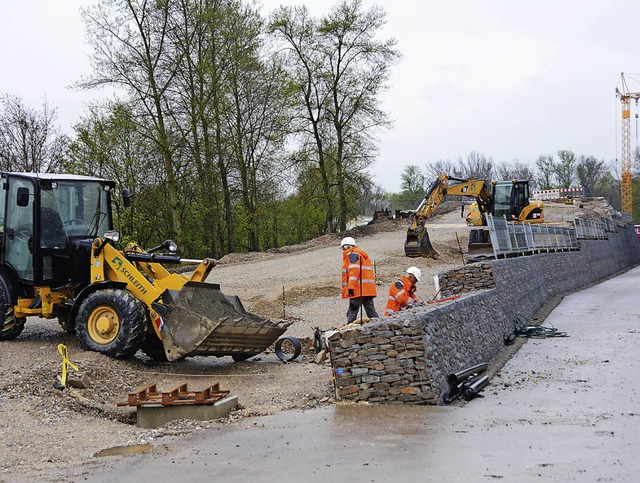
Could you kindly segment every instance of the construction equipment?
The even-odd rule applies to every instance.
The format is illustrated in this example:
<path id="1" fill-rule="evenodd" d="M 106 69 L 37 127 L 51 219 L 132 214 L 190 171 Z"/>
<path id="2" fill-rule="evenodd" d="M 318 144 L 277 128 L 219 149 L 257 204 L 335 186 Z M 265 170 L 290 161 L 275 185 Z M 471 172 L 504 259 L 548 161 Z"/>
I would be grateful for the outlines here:
<path id="1" fill-rule="evenodd" d="M 621 75 L 621 89 L 616 88 L 616 96 L 620 99 L 622 108 L 622 161 L 621 184 L 621 211 L 632 216 L 632 188 L 631 157 L 630 115 L 630 100 L 635 99 L 636 107 L 640 98 L 640 92 L 630 92 L 627 83 L 624 72 Z M 636 123 L 639 115 L 636 112 Z"/>
<path id="2" fill-rule="evenodd" d="M 243 360 L 264 351 L 283 333 L 291 322 L 269 320 L 246 312 L 237 296 L 224 296 L 218 284 L 204 283 L 215 264 L 214 259 L 194 260 L 177 257 L 175 243 L 169 240 L 148 251 L 131 242 L 122 250 L 115 248 L 121 235 L 113 229 L 111 205 L 115 182 L 84 176 L 26 173 L 0 173 L 2 192 L 0 196 L 0 227 L 3 231 L 0 252 L 0 329 L 0 340 L 14 339 L 22 332 L 27 317 L 57 318 L 63 329 L 75 333 L 81 347 L 119 358 L 131 356 L 139 349 L 158 360 L 173 360 L 196 355 L 232 356 L 236 360 Z M 164 264 L 193 264 L 195 268 L 190 276 L 168 272 Z M 123 194 L 126 206 L 129 199 L 126 189 Z"/>
<path id="3" fill-rule="evenodd" d="M 519 223 L 540 223 L 544 221 L 543 203 L 539 201 L 529 202 L 529 185 L 527 180 L 493 181 L 490 185 L 483 180 L 459 179 L 441 173 L 430 187 L 414 214 L 412 224 L 408 230 L 404 247 L 405 255 L 409 257 L 425 257 L 438 258 L 438 254 L 431 244 L 428 233 L 426 223 L 440 203 L 444 201 L 447 195 L 462 196 L 475 198 L 467 216 L 467 224 L 486 227 L 486 213 L 500 217 L 504 216 L 509 221 Z M 488 231 L 484 229 L 473 229 L 469 235 L 469 256 L 492 254 Z"/>

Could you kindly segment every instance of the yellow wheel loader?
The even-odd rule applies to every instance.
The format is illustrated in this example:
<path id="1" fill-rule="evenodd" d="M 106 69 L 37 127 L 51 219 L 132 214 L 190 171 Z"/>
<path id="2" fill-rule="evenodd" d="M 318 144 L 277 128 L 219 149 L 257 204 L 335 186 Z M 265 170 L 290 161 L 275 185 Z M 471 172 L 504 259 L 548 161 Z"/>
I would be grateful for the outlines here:
<path id="1" fill-rule="evenodd" d="M 408 230 L 404 246 L 405 255 L 409 257 L 425 257 L 438 258 L 438 254 L 431 244 L 427 230 L 426 221 L 432 217 L 438 205 L 444 201 L 447 195 L 471 197 L 476 200 L 470 207 L 466 220 L 469 226 L 487 226 L 485 215 L 489 213 L 498 217 L 506 217 L 507 221 L 517 223 L 542 223 L 544 219 L 544 207 L 541 201 L 529 202 L 529 185 L 527 180 L 493 181 L 490 185 L 483 180 L 459 179 L 441 173 L 430 187 L 414 214 L 412 224 Z M 487 229 L 475 229 L 469 232 L 468 256 L 494 255 Z"/>
<path id="2" fill-rule="evenodd" d="M 232 356 L 236 360 L 243 360 L 264 351 L 285 332 L 290 322 L 269 320 L 246 312 L 238 298 L 224 295 L 217 284 L 205 282 L 216 262 L 212 259 L 196 260 L 182 259 L 175 254 L 176 244 L 169 240 L 147 252 L 135 244 L 128 244 L 122 251 L 116 248 L 120 236 L 113 228 L 111 204 L 115 185 L 112 181 L 86 176 L 24 173 L 0 173 L 2 192 L 0 196 L 0 227 L 2 231 L 0 255 L 0 340 L 14 339 L 20 335 L 29 316 L 57 318 L 64 331 L 74 332 L 82 348 L 118 358 L 130 357 L 140 349 L 157 360 L 175 360 L 194 355 Z M 168 264 L 193 264 L 195 268 L 190 276 L 170 272 L 164 266 Z"/>

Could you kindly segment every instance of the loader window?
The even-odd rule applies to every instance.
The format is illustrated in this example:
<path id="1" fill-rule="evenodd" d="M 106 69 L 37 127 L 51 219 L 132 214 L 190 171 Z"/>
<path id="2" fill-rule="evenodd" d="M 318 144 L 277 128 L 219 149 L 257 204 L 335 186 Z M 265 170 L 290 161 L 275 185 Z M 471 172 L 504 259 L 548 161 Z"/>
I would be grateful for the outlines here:
<path id="1" fill-rule="evenodd" d="M 7 198 L 6 229 L 4 235 L 5 261 L 15 269 L 21 279 L 31 281 L 33 280 L 33 231 L 34 223 L 33 204 L 34 187 L 30 180 L 17 178 L 11 178 Z M 18 206 L 17 199 L 18 189 L 23 193 L 28 190 L 27 206 Z"/>
<path id="2" fill-rule="evenodd" d="M 56 204 L 55 199 L 52 193 L 53 190 L 43 190 L 41 192 L 41 200 L 40 231 L 41 235 L 40 242 L 40 246 L 44 248 L 64 248 L 66 243 L 66 235 L 61 217 Z"/>
<path id="3" fill-rule="evenodd" d="M 60 181 L 56 183 L 55 187 L 47 192 L 51 194 L 52 200 L 51 207 L 56 209 L 60 217 L 64 232 L 67 237 L 76 238 L 92 237 L 103 234 L 111 228 L 110 223 L 108 191 L 102 183 L 95 181 L 75 181 Z"/>

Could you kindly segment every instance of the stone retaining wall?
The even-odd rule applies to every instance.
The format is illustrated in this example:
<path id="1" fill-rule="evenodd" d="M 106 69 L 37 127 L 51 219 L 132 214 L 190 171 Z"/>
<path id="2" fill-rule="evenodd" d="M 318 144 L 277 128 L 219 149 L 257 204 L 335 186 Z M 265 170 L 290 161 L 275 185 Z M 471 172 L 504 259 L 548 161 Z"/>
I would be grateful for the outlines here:
<path id="1" fill-rule="evenodd" d="M 471 264 L 438 275 L 438 287 L 440 297 L 444 298 L 465 293 L 475 292 L 495 287 L 495 280 L 490 263 L 478 263 L 476 264 Z"/>
<path id="2" fill-rule="evenodd" d="M 516 313 L 530 320 L 550 300 L 579 290 L 640 264 L 640 248 L 632 225 L 616 233 L 610 234 L 608 240 L 581 240 L 581 251 L 544 254 L 486 262 L 493 272 L 495 288 L 471 294 L 463 294 L 460 298 L 396 314 L 365 326 L 339 332 L 329 338 L 331 359 L 338 397 L 347 400 L 404 404 L 440 404 L 448 392 L 447 375 L 490 359 L 504 346 L 504 334 L 513 332 L 513 320 Z"/>

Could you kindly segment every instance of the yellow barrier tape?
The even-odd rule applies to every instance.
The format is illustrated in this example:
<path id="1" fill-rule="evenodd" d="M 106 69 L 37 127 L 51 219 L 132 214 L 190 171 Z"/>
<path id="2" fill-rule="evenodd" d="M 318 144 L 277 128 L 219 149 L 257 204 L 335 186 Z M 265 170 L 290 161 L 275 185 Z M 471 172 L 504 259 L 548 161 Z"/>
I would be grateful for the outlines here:
<path id="1" fill-rule="evenodd" d="M 62 357 L 62 371 L 61 376 L 58 376 L 58 379 L 63 387 L 66 387 L 67 383 L 67 366 L 69 366 L 75 370 L 75 372 L 79 370 L 77 366 L 71 362 L 68 358 L 68 354 L 67 347 L 63 344 L 58 344 L 58 351 Z"/>

